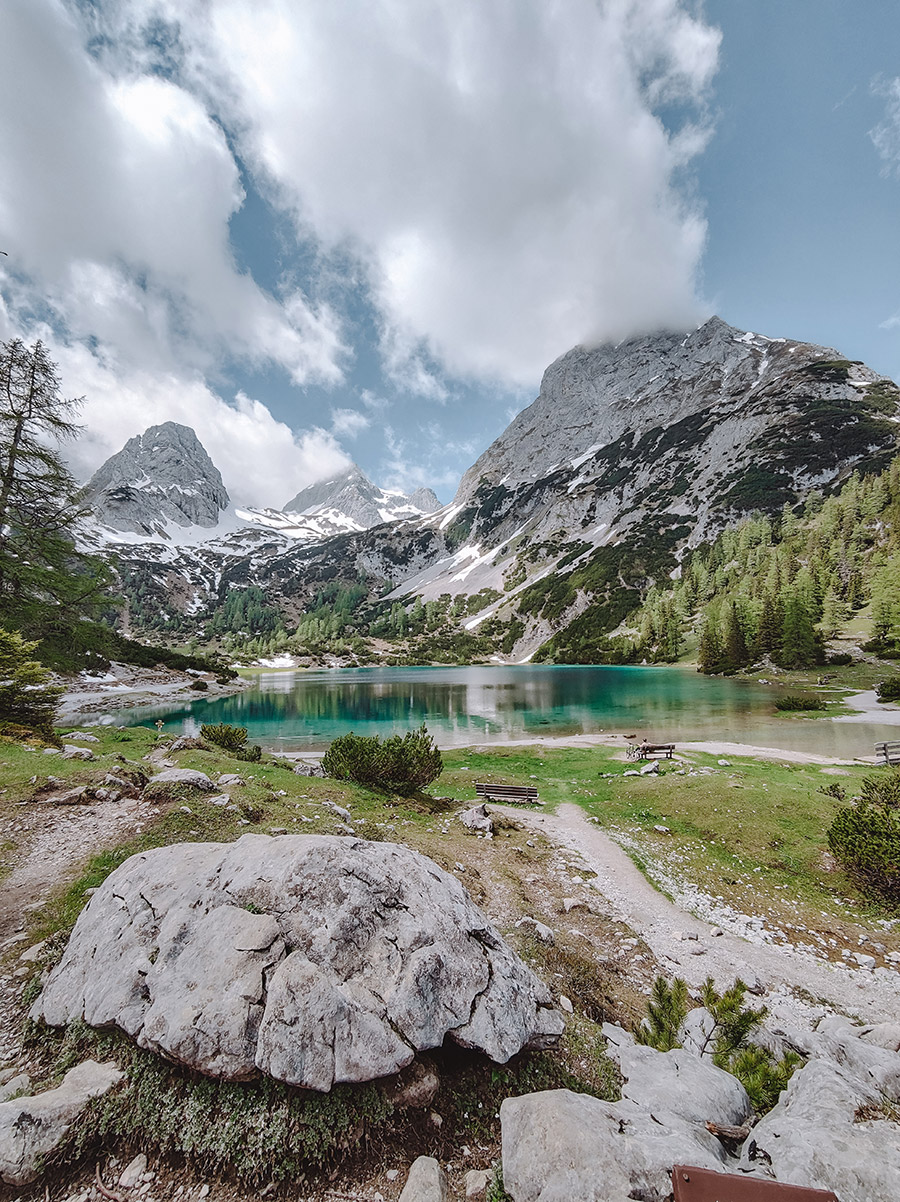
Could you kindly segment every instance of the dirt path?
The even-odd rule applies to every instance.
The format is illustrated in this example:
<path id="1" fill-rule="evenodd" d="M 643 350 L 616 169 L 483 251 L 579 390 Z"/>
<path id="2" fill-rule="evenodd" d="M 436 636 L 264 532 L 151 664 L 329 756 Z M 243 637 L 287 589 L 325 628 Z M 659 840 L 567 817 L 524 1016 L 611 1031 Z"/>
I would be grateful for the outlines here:
<path id="1" fill-rule="evenodd" d="M 774 1018 L 790 1026 L 807 1025 L 823 1014 L 823 1006 L 857 1016 L 866 1022 L 895 1021 L 900 1010 L 900 972 L 878 973 L 829 965 L 794 947 L 757 944 L 730 932 L 713 937 L 714 927 L 671 902 L 650 884 L 619 845 L 589 821 L 578 806 L 566 802 L 553 815 L 515 811 L 516 821 L 528 824 L 554 842 L 580 853 L 587 867 L 598 875 L 593 884 L 619 917 L 643 937 L 659 961 L 696 987 L 711 974 L 719 985 L 730 985 L 737 975 L 749 983 L 755 977 L 766 990 L 766 1002 Z M 696 935 L 696 939 L 684 939 L 681 935 Z"/>

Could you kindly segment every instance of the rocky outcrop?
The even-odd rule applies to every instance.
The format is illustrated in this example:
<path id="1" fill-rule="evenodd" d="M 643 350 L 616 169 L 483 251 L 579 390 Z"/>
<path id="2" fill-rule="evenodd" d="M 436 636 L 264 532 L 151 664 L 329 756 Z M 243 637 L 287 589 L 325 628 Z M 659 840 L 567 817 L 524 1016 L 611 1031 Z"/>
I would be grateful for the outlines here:
<path id="1" fill-rule="evenodd" d="M 412 1061 L 417 1052 L 441 1046 L 446 1037 L 503 1063 L 522 1048 L 550 1046 L 563 1030 L 563 1019 L 551 1006 L 551 995 L 472 903 L 461 884 L 424 856 L 397 845 L 339 837 L 246 835 L 234 844 L 184 844 L 134 855 L 109 876 L 80 915 L 64 955 L 31 1014 L 54 1026 L 81 1019 L 94 1026 L 119 1026 L 145 1047 L 204 1073 L 236 1081 L 264 1074 L 291 1084 L 326 1091 L 335 1083 L 365 1081 L 394 1074 Z"/>
<path id="2" fill-rule="evenodd" d="M 69 1070 L 57 1088 L 38 1094 L 0 1103 L 0 1179 L 7 1185 L 22 1186 L 35 1180 L 39 1174 L 42 1160 L 59 1145 L 73 1122 L 92 1099 L 104 1094 L 123 1078 L 123 1073 L 112 1063 L 100 1063 L 88 1060 Z"/>
<path id="3" fill-rule="evenodd" d="M 731 1175 L 756 1177 L 832 1192 L 843 1202 L 894 1202 L 900 1195 L 900 1144 L 896 1111 L 900 1102 L 900 1054 L 891 1046 L 897 1034 L 895 1024 L 856 1028 L 838 1017 L 825 1018 L 814 1032 L 757 1031 L 757 1042 L 802 1050 L 811 1059 L 795 1071 L 776 1106 L 755 1125 L 745 1088 L 733 1076 L 713 1066 L 705 1052 L 706 1010 L 697 1021 L 683 1026 L 687 1046 L 665 1053 L 639 1045 L 623 1029 L 604 1023 L 610 1054 L 622 1073 L 622 1101 L 612 1103 L 558 1089 L 506 1100 L 501 1107 L 504 1187 L 515 1202 L 608 1202 L 638 1198 L 648 1202 L 669 1202 L 673 1165 L 687 1164 Z M 711 1134 L 708 1124 L 723 1130 L 720 1139 Z"/>
<path id="4" fill-rule="evenodd" d="M 166 527 L 170 522 L 178 527 L 215 527 L 229 500 L 221 476 L 192 429 L 174 422 L 166 422 L 130 439 L 124 448 L 101 466 L 84 488 L 84 502 L 98 522 L 117 531 L 168 537 Z"/>

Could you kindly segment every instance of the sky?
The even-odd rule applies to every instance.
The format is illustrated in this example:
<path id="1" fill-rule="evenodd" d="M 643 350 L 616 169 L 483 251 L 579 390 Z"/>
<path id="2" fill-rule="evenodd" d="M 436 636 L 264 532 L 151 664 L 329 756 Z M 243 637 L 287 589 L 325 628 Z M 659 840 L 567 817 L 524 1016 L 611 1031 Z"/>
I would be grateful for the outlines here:
<path id="1" fill-rule="evenodd" d="M 44 339 L 58 365 L 64 394 L 84 397 L 82 436 L 66 451 L 80 479 L 147 426 L 170 419 L 194 426 L 238 504 L 281 506 L 301 488 L 357 462 L 380 485 L 407 491 L 425 484 L 450 501 L 462 473 L 537 393 L 544 367 L 573 346 L 698 325 L 714 312 L 743 330 L 820 342 L 900 379 L 900 6 L 890 0 L 307 0 L 2 0 L 0 18 L 0 250 L 0 338 Z"/>

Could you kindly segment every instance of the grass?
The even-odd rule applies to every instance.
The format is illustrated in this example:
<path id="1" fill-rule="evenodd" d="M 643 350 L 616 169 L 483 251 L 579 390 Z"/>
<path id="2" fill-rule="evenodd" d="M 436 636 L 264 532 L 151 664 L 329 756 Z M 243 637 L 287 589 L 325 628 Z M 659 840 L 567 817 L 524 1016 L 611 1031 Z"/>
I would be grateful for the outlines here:
<path id="1" fill-rule="evenodd" d="M 830 861 L 825 835 L 841 800 L 821 792 L 838 782 L 850 797 L 865 776 L 884 770 L 860 765 L 839 769 L 847 775 L 835 776 L 822 766 L 730 757 L 730 767 L 720 768 L 717 757 L 695 752 L 679 757 L 696 775 L 679 775 L 676 762 L 663 768 L 664 786 L 658 778 L 622 777 L 629 765 L 613 747 L 544 749 L 496 747 L 447 753 L 441 786 L 469 796 L 475 778 L 539 784 L 541 797 L 551 809 L 563 801 L 574 802 L 604 827 L 619 833 L 641 869 L 666 891 L 665 877 L 654 873 L 653 865 L 662 861 L 676 866 L 675 877 L 701 883 L 704 891 L 744 912 L 785 926 L 810 926 L 828 930 L 830 938 L 856 941 L 879 920 L 893 917 L 892 911 L 875 909 Z M 669 828 L 669 834 L 654 830 L 658 824 Z M 849 912 L 843 898 L 855 903 Z"/>

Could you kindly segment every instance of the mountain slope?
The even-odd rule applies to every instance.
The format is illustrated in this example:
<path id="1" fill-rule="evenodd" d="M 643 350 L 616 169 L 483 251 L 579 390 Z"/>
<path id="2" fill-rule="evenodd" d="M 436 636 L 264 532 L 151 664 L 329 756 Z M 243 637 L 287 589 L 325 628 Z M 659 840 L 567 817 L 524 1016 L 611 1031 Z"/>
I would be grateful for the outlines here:
<path id="1" fill-rule="evenodd" d="M 116 531 L 168 537 L 166 526 L 171 523 L 178 527 L 215 527 L 230 502 L 220 474 L 191 428 L 174 422 L 166 422 L 130 439 L 122 450 L 106 461 L 85 486 L 83 499 L 97 522 Z"/>
<path id="2" fill-rule="evenodd" d="M 692 333 L 651 335 L 614 346 L 573 349 L 546 370 L 540 394 L 465 474 L 452 505 L 419 521 L 288 552 L 267 565 L 267 594 L 283 598 L 292 615 L 309 597 L 308 580 L 367 580 L 374 593 L 391 586 L 390 599 L 484 595 L 484 606 L 463 621 L 469 632 L 495 617 L 514 624 L 517 635 L 510 657 L 524 657 L 577 619 L 583 647 L 617 625 L 649 585 L 675 570 L 681 553 L 753 511 L 774 512 L 804 500 L 814 490 L 833 492 L 855 469 L 868 474 L 882 469 L 897 450 L 899 389 L 886 378 L 830 348 L 741 332 L 715 317 Z"/>

